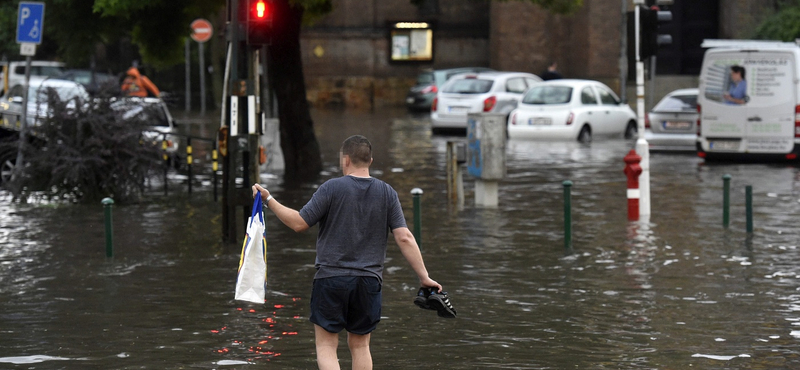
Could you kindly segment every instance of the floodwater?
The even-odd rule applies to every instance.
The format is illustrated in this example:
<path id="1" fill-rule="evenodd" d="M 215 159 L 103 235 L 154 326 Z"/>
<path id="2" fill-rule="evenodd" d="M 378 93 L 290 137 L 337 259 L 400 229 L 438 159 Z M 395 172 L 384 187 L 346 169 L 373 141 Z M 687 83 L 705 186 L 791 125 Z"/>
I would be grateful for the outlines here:
<path id="1" fill-rule="evenodd" d="M 792 165 L 747 164 L 707 165 L 694 156 L 657 154 L 651 156 L 652 215 L 649 222 L 628 222 L 623 158 L 634 142 L 617 139 L 583 145 L 571 142 L 510 142 L 507 147 L 508 175 L 499 185 L 499 208 L 484 209 L 473 206 L 473 180 L 465 174 L 466 204 L 462 209 L 448 204 L 446 194 L 445 143 L 458 137 L 432 136 L 426 118 L 391 109 L 385 112 L 313 112 L 326 166 L 321 180 L 338 175 L 336 155 L 341 141 L 351 134 L 366 134 L 374 145 L 373 175 L 391 183 L 399 193 L 410 227 L 413 223 L 411 188 L 422 188 L 422 252 L 432 277 L 444 285 L 458 313 L 457 319 L 443 319 L 412 304 L 417 280 L 393 242 L 389 243 L 383 292 L 383 318 L 371 340 L 375 369 L 765 369 L 800 367 L 800 265 L 798 216 L 800 212 L 800 171 Z M 115 257 L 105 258 L 102 205 L 10 204 L 7 193 L 0 197 L 0 369 L 315 369 L 313 326 L 307 321 L 314 257 L 315 230 L 296 235 L 268 212 L 268 293 L 266 305 L 252 305 L 232 300 L 240 246 L 221 243 L 220 208 L 207 181 L 196 185 L 190 198 L 184 184 L 172 183 L 168 197 L 156 186 L 142 202 L 114 207 Z M 299 209 L 313 193 L 316 183 L 288 190 L 277 176 L 264 176 L 263 181 L 284 204 Z M 564 249 L 563 180 L 572 180 L 573 249 Z M 731 174 L 731 227 L 722 227 L 722 175 Z M 753 185 L 754 234 L 745 233 L 745 185 Z M 342 368 L 351 367 L 344 337 L 339 341 Z"/>

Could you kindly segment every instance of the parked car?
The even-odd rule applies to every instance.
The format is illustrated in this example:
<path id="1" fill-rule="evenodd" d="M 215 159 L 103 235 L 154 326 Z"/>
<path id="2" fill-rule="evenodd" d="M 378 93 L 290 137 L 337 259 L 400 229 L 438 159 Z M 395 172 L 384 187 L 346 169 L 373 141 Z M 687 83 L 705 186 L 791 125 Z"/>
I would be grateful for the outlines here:
<path id="1" fill-rule="evenodd" d="M 13 61 L 2 63 L 0 61 L 0 66 L 7 67 L 8 78 L 6 83 L 6 75 L 0 73 L 0 89 L 5 93 L 9 89 L 13 87 L 24 83 L 26 61 Z M 30 74 L 31 78 L 41 78 L 54 77 L 62 74 L 65 70 L 65 66 L 63 62 L 47 61 L 31 61 Z"/>
<path id="2" fill-rule="evenodd" d="M 533 87 L 526 92 L 518 108 L 511 113 L 508 122 L 508 136 L 512 139 L 568 139 L 589 142 L 596 136 L 618 136 L 628 138 L 634 137 L 637 131 L 636 116 L 632 109 L 620 100 L 609 87 L 597 81 L 560 79 L 547 81 Z"/>
<path id="3" fill-rule="evenodd" d="M 696 123 L 698 119 L 697 104 L 698 88 L 674 90 L 659 101 L 653 109 L 647 114 L 645 136 L 651 150 L 656 151 L 675 151 L 696 152 L 697 132 Z"/>
<path id="4" fill-rule="evenodd" d="M 46 117 L 48 113 L 47 93 L 48 89 L 53 89 L 59 96 L 62 101 L 71 101 L 74 103 L 76 97 L 79 101 L 85 102 L 89 100 L 89 96 L 83 86 L 75 82 L 49 78 L 33 77 L 29 80 L 28 91 L 27 113 L 26 120 L 28 125 L 32 127 L 41 124 L 41 119 Z M 9 89 L 8 93 L 0 104 L 0 113 L 2 117 L 3 126 L 7 126 L 16 125 L 20 118 L 22 113 L 22 109 L 24 86 L 19 83 Z"/>
<path id="5" fill-rule="evenodd" d="M 448 80 L 455 75 L 464 73 L 493 71 L 492 69 L 481 67 L 465 67 L 459 68 L 433 70 L 427 70 L 420 73 L 417 77 L 416 84 L 409 91 L 406 98 L 406 105 L 409 110 L 430 110 L 432 102 L 441 86 Z"/>
<path id="6" fill-rule="evenodd" d="M 117 100 L 112 103 L 112 108 L 119 111 L 122 119 L 129 120 L 137 120 L 147 127 L 144 136 L 155 142 L 160 144 L 162 141 L 166 141 L 164 150 L 170 155 L 173 156 L 178 153 L 179 145 L 178 137 L 172 134 L 177 133 L 177 126 L 169 110 L 167 105 L 162 99 L 153 97 L 126 97 Z"/>
<path id="7" fill-rule="evenodd" d="M 432 131 L 436 133 L 444 129 L 466 129 L 467 113 L 489 112 L 507 114 L 514 110 L 526 90 L 542 81 L 539 77 L 531 73 L 517 72 L 494 72 L 487 72 L 463 74 L 452 77 L 440 90 L 432 103 L 431 112 Z"/>
<path id="8" fill-rule="evenodd" d="M 118 77 L 112 74 L 102 73 L 86 69 L 69 69 L 54 78 L 81 83 L 84 87 L 89 94 L 93 96 L 101 91 L 112 91 L 118 93 L 120 92 L 120 81 Z"/>

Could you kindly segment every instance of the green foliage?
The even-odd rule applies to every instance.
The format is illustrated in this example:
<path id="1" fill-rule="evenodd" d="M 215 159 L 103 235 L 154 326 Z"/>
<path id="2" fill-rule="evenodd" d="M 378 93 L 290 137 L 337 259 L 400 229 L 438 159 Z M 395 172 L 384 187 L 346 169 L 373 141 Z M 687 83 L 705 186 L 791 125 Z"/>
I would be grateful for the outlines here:
<path id="1" fill-rule="evenodd" d="M 160 147 L 153 136 L 147 133 L 147 122 L 133 118 L 123 120 L 120 108 L 112 108 L 116 101 L 110 95 L 86 101 L 75 98 L 63 102 L 55 92 L 51 89 L 48 93 L 48 114 L 34 130 L 34 138 L 23 150 L 25 165 L 21 167 L 22 175 L 7 185 L 9 189 L 16 190 L 16 197 L 23 199 L 33 195 L 49 198 L 91 202 L 110 196 L 119 201 L 129 200 L 141 194 L 145 180 L 163 165 L 160 159 Z M 9 142 L 2 152 L 8 152 L 8 145 L 16 147 L 17 143 Z"/>
<path id="2" fill-rule="evenodd" d="M 795 5 L 790 7 L 784 8 L 775 14 L 766 19 L 756 30 L 756 38 L 773 40 L 792 41 L 800 37 L 800 6 Z"/>

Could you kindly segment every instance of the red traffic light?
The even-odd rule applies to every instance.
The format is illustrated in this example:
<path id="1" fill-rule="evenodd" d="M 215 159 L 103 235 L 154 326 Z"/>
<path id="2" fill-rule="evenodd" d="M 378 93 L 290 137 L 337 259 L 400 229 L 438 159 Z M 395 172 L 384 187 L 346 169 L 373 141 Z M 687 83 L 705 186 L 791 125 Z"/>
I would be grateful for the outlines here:
<path id="1" fill-rule="evenodd" d="M 251 20 L 264 20 L 269 19 L 271 14 L 271 10 L 268 6 L 264 0 L 252 0 L 250 10 L 251 16 Z"/>
<path id="2" fill-rule="evenodd" d="M 273 13 L 274 13 L 273 0 L 247 0 L 248 9 L 247 32 L 247 43 L 251 45 L 266 45 L 270 44 L 272 31 Z"/>

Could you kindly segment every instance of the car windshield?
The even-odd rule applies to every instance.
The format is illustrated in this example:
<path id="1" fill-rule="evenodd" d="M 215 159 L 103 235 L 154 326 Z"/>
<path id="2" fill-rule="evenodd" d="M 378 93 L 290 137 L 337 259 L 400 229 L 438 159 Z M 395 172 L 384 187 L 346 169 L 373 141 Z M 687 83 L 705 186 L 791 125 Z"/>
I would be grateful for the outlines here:
<path id="1" fill-rule="evenodd" d="M 525 95 L 522 101 L 525 104 L 538 104 L 542 105 L 559 104 L 565 104 L 570 102 L 572 95 L 573 88 L 565 86 L 538 86 L 529 90 Z"/>
<path id="2" fill-rule="evenodd" d="M 486 80 L 471 78 L 461 79 L 455 80 L 448 84 L 442 91 L 445 93 L 472 94 L 479 94 L 489 92 L 493 84 L 493 80 Z"/>
<path id="3" fill-rule="evenodd" d="M 663 99 L 659 102 L 653 110 L 656 111 L 677 111 L 692 112 L 696 111 L 697 103 L 697 95 L 675 95 Z"/>
<path id="4" fill-rule="evenodd" d="M 417 80 L 417 84 L 420 85 L 425 85 L 434 83 L 434 77 L 433 73 L 422 73 L 418 75 Z"/>

